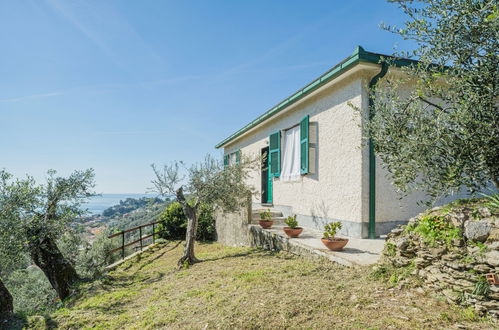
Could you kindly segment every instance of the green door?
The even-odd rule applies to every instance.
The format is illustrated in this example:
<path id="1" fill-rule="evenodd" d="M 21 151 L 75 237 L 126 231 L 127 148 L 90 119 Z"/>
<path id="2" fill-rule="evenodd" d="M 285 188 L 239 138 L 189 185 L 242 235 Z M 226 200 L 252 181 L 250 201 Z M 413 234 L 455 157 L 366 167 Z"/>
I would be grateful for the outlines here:
<path id="1" fill-rule="evenodd" d="M 261 149 L 261 161 L 262 159 L 261 166 L 261 199 L 262 203 L 272 203 L 272 175 L 269 168 L 270 163 L 269 156 L 269 147 L 264 147 L 266 148 Z"/>
<path id="2" fill-rule="evenodd" d="M 270 172 L 271 171 L 267 171 L 267 203 L 271 204 L 273 201 L 273 180 L 272 182 L 273 177 Z M 268 157 L 269 161 L 269 165 L 267 166 L 270 166 L 270 157 Z"/>

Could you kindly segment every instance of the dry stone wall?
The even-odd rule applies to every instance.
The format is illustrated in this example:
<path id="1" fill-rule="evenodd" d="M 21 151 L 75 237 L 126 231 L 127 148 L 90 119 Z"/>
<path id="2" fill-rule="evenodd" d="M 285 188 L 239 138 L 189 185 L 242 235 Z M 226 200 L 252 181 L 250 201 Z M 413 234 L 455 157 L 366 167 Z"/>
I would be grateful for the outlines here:
<path id="1" fill-rule="evenodd" d="M 492 274 L 497 277 L 499 273 L 499 217 L 485 207 L 463 207 L 455 209 L 435 208 L 410 220 L 408 225 L 394 229 L 388 236 L 383 253 L 382 261 L 396 267 L 414 267 L 413 275 L 417 275 L 424 281 L 424 285 L 443 294 L 448 301 L 466 306 L 472 306 L 481 314 L 488 314 L 495 318 L 499 318 L 499 285 L 489 284 L 486 280 L 486 274 Z"/>

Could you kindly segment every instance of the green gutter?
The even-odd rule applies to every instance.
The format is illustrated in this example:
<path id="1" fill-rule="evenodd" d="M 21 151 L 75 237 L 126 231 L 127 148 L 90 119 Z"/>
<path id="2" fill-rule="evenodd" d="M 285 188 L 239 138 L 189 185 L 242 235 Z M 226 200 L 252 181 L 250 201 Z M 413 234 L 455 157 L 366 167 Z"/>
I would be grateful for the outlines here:
<path id="1" fill-rule="evenodd" d="M 230 142 L 261 123 L 272 117 L 299 100 L 326 84 L 330 81 L 339 76 L 360 62 L 378 64 L 384 58 L 388 58 L 393 60 L 393 64 L 397 66 L 403 66 L 418 62 L 413 60 L 396 58 L 386 55 L 368 52 L 364 50 L 361 46 L 357 46 L 353 54 L 313 81 L 306 86 L 290 96 L 233 134 L 216 145 L 216 148 L 219 148 Z"/>
<path id="2" fill-rule="evenodd" d="M 373 140 L 369 137 L 369 217 L 368 234 L 368 238 L 373 239 L 376 237 L 375 229 L 376 215 L 376 211 L 375 207 L 376 203 L 376 162 L 374 148 L 374 144 Z M 380 79 L 384 77 L 388 70 L 388 65 L 385 61 L 381 65 L 381 70 L 378 74 L 373 77 L 369 83 L 369 120 L 373 119 L 375 112 L 374 100 L 375 92 L 375 87 L 377 83 Z"/>

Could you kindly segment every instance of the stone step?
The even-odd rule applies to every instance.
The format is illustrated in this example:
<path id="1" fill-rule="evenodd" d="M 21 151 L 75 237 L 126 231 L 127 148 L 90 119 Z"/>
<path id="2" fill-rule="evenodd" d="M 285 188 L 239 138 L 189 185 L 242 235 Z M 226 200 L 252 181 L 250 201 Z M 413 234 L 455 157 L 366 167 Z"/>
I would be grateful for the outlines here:
<path id="1" fill-rule="evenodd" d="M 273 220 L 275 225 L 284 224 L 284 220 L 287 218 L 280 216 L 282 217 L 272 217 L 272 222 Z M 258 224 L 260 219 L 259 217 L 257 218 L 253 218 L 251 222 L 253 224 Z"/>
<path id="2" fill-rule="evenodd" d="M 252 219 L 256 219 L 259 220 L 260 218 L 260 213 L 261 213 L 268 210 L 266 209 L 255 209 L 257 210 L 252 210 Z M 273 210 L 270 210 L 270 215 L 271 213 L 272 218 L 276 217 L 283 217 L 283 216 L 282 212 Z"/>

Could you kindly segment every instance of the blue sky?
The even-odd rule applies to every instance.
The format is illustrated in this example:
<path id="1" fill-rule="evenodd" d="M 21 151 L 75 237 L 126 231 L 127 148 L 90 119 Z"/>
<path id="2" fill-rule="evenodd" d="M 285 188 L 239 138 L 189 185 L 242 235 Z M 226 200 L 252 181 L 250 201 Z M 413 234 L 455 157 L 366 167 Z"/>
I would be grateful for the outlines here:
<path id="1" fill-rule="evenodd" d="M 18 0 L 0 2 L 0 120 L 0 166 L 19 176 L 28 173 L 41 180 L 47 169 L 53 168 L 66 175 L 74 169 L 94 168 L 96 172 L 97 191 L 101 193 L 144 193 L 152 178 L 151 163 L 167 163 L 172 160 L 198 161 L 207 153 L 220 154 L 214 148 L 215 144 L 351 54 L 355 46 L 362 45 L 366 50 L 391 54 L 395 48 L 406 49 L 411 45 L 378 27 L 381 22 L 400 25 L 405 20 L 397 6 L 381 0 L 317 1 L 274 0 L 258 1 L 175 1 L 151 0 L 93 1 Z"/>

